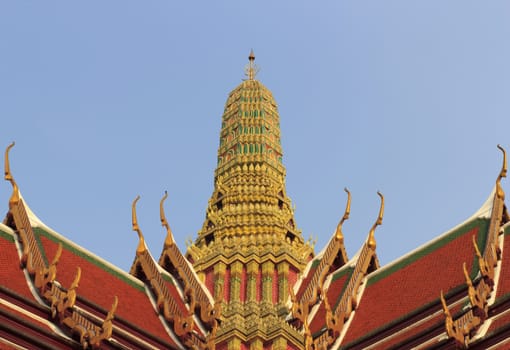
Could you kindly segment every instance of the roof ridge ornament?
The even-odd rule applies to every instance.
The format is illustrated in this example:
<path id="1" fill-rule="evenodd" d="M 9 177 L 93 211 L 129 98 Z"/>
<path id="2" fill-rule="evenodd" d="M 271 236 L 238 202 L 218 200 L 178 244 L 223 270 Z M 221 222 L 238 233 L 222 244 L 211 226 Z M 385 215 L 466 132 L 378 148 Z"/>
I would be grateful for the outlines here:
<path id="1" fill-rule="evenodd" d="M 255 80 L 256 75 L 259 71 L 260 70 L 258 66 L 254 63 L 255 57 L 253 49 L 251 49 L 248 59 L 249 59 L 249 63 L 246 65 L 245 69 L 245 73 L 248 78 L 248 80 Z"/>
<path id="2" fill-rule="evenodd" d="M 335 234 L 335 238 L 340 241 L 343 242 L 344 238 L 342 231 L 342 226 L 345 221 L 349 218 L 351 205 L 351 195 L 350 191 L 346 188 L 344 188 L 344 190 L 347 194 L 348 195 L 347 202 L 343 217 L 342 218 L 337 226 L 337 228 Z"/>
<path id="3" fill-rule="evenodd" d="M 379 211 L 378 217 L 376 221 L 370 230 L 368 239 L 367 243 L 369 248 L 375 250 L 376 247 L 375 232 L 376 227 L 382 224 L 383 217 L 384 213 L 384 197 L 381 192 L 377 191 L 378 196 L 381 198 L 380 210 Z"/>
<path id="4" fill-rule="evenodd" d="M 15 144 L 14 140 L 6 149 L 5 153 L 4 164 L 4 179 L 8 181 L 12 184 L 13 188 L 13 192 L 9 201 L 9 204 L 15 204 L 19 202 L 20 198 L 19 189 L 15 180 L 14 179 L 10 170 L 9 153 L 10 150 Z"/>
<path id="5" fill-rule="evenodd" d="M 160 202 L 160 219 L 162 226 L 166 228 L 167 232 L 167 235 L 164 242 L 164 247 L 165 249 L 175 244 L 175 241 L 171 230 L 165 215 L 163 203 L 167 199 L 168 195 L 167 191 L 165 189 L 165 193 L 163 197 Z"/>
<path id="6" fill-rule="evenodd" d="M 497 190 L 496 193 L 498 198 L 503 199 L 505 198 L 505 194 L 501 185 L 501 179 L 507 175 L 507 161 L 506 152 L 504 148 L 500 145 L 498 143 L 497 147 L 502 151 L 503 155 L 503 162 L 501 170 L 497 178 L 496 182 L 496 186 Z"/>
<path id="7" fill-rule="evenodd" d="M 132 230 L 137 232 L 137 233 L 139 237 L 139 243 L 136 252 L 137 255 L 141 254 L 145 251 L 146 251 L 145 241 L 142 233 L 139 227 L 137 220 L 136 208 L 136 204 L 140 197 L 138 194 L 132 204 Z"/>

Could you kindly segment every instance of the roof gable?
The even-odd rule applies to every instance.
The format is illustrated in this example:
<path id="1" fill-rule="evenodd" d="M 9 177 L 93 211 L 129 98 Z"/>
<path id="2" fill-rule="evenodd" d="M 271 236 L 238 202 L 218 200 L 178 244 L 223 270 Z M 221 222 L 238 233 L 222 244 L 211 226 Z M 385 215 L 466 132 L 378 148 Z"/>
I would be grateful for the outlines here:
<path id="1" fill-rule="evenodd" d="M 362 338 L 405 317 L 431 303 L 438 303 L 440 291 L 451 292 L 457 288 L 465 288 L 465 281 L 462 271 L 462 265 L 465 261 L 472 278 L 478 273 L 478 266 L 475 262 L 475 256 L 471 237 L 475 235 L 479 247 L 484 247 L 489 223 L 488 219 L 476 219 L 446 234 L 392 264 L 373 273 L 367 277 L 366 287 L 364 291 L 353 321 L 346 335 L 344 343 L 348 343 L 356 339 Z"/>
<path id="2" fill-rule="evenodd" d="M 53 256 L 57 250 L 58 242 L 62 244 L 63 250 L 57 268 L 57 279 L 61 285 L 68 287 L 72 284 L 79 266 L 81 270 L 81 277 L 77 291 L 79 297 L 77 302 L 83 302 L 81 306 L 103 318 L 105 311 L 109 309 L 116 295 L 119 301 L 115 315 L 117 321 L 122 320 L 125 325 L 134 329 L 140 329 L 150 330 L 152 337 L 159 338 L 158 343 L 176 345 L 160 320 L 154 312 L 146 312 L 154 309 L 146 293 L 144 284 L 132 276 L 118 269 L 114 269 L 108 264 L 104 264 L 102 260 L 85 250 L 70 244 L 48 230 L 39 227 L 34 229 L 34 233 L 43 248 L 42 250 L 46 256 Z"/>

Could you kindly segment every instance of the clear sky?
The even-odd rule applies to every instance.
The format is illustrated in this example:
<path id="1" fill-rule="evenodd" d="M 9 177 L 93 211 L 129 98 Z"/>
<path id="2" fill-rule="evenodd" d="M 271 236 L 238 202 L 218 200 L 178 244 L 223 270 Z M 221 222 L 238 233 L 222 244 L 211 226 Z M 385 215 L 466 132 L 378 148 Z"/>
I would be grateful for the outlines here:
<path id="1" fill-rule="evenodd" d="M 306 238 L 317 237 L 316 252 L 322 248 L 333 233 L 345 207 L 345 185 L 353 192 L 351 219 L 343 225 L 349 257 L 359 249 L 378 213 L 377 189 L 386 196 L 386 210 L 383 224 L 376 232 L 379 259 L 384 265 L 465 220 L 481 206 L 490 193 L 501 167 L 501 154 L 495 146 L 500 142 L 510 153 L 510 1 L 504 1 L 292 1 L 0 1 L 0 145 L 3 149 L 14 139 L 17 144 L 11 152 L 11 169 L 30 208 L 50 227 L 98 255 L 128 271 L 135 254 L 137 235 L 131 231 L 130 203 L 139 193 L 138 220 L 152 254 L 159 258 L 165 234 L 159 222 L 159 200 L 167 189 L 166 214 L 181 249 L 201 228 L 212 189 L 222 112 L 228 93 L 241 82 L 249 51 L 253 47 L 260 70 L 258 78 L 272 91 L 279 106 L 288 194 L 296 208 L 296 222 Z M 11 186 L 5 181 L 0 187 L 0 200 L 6 213 Z"/>

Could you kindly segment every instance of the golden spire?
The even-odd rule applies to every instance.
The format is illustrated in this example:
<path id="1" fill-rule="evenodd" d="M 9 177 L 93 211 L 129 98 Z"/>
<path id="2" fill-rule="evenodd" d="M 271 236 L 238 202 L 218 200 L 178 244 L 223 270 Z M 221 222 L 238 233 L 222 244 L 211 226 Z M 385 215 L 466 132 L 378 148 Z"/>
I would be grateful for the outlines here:
<path id="1" fill-rule="evenodd" d="M 381 203 L 379 212 L 378 217 L 376 221 L 372 227 L 369 233 L 368 241 L 368 245 L 370 248 L 375 250 L 376 246 L 375 235 L 375 228 L 380 225 L 382 224 L 382 222 L 384 211 L 384 196 L 378 191 L 377 193 L 381 199 Z"/>
<path id="2" fill-rule="evenodd" d="M 248 77 L 248 80 L 254 80 L 256 74 L 258 73 L 259 69 L 257 65 L 255 63 L 254 65 L 255 56 L 253 50 L 254 49 L 252 49 L 248 58 L 249 58 L 249 62 L 245 69 L 245 73 Z"/>
<path id="3" fill-rule="evenodd" d="M 165 227 L 167 231 L 167 235 L 165 239 L 164 245 L 165 249 L 171 246 L 175 243 L 172 232 L 168 223 L 165 216 L 163 204 L 165 200 L 166 200 L 168 196 L 167 191 L 165 191 L 165 195 L 163 197 L 160 202 L 160 219 L 163 227 Z"/>
<path id="4" fill-rule="evenodd" d="M 137 202 L 140 198 L 139 194 L 135 199 L 132 204 L 132 229 L 138 233 L 139 239 L 139 243 L 136 251 L 137 255 L 142 253 L 146 250 L 144 238 L 137 221 L 136 206 Z"/>
<path id="5" fill-rule="evenodd" d="M 344 191 L 347 193 L 348 197 L 346 206 L 344 214 L 338 225 L 336 230 L 335 237 L 338 240 L 343 242 L 344 237 L 342 231 L 342 226 L 345 220 L 349 218 L 351 203 L 351 195 L 348 189 L 344 187 Z"/>

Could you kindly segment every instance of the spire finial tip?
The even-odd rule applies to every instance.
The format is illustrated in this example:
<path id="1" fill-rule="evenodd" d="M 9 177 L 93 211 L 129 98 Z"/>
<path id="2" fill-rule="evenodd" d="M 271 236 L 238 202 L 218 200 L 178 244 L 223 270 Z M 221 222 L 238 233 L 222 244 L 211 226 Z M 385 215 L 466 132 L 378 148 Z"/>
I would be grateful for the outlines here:
<path id="1" fill-rule="evenodd" d="M 251 49 L 249 56 L 249 62 L 246 67 L 245 69 L 245 73 L 248 77 L 248 80 L 254 80 L 255 76 L 259 70 L 256 64 L 254 63 L 255 57 L 253 49 Z"/>

